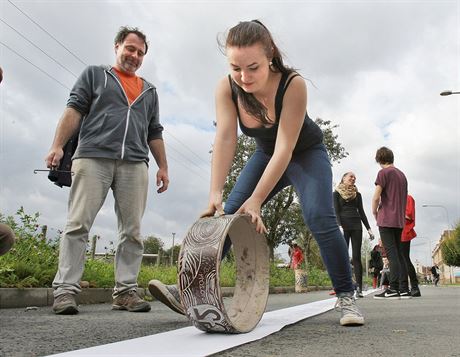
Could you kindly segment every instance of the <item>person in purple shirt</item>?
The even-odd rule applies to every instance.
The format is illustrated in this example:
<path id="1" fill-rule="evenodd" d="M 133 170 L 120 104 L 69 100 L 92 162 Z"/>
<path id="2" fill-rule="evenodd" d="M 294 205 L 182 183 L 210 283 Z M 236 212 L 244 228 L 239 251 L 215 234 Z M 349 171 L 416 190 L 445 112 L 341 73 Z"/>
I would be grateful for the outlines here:
<path id="1" fill-rule="evenodd" d="M 407 186 L 407 180 L 403 172 L 394 166 L 394 156 L 392 151 L 386 147 L 382 147 L 377 150 L 375 158 L 381 169 L 378 173 L 375 183 L 375 190 L 372 202 L 372 213 L 376 219 L 380 234 L 381 239 L 389 261 L 390 275 L 390 287 L 383 292 L 374 296 L 375 299 L 390 299 L 411 298 L 408 286 L 408 274 L 402 254 L 401 243 L 401 235 L 405 222 L 405 210 L 408 191 Z"/>

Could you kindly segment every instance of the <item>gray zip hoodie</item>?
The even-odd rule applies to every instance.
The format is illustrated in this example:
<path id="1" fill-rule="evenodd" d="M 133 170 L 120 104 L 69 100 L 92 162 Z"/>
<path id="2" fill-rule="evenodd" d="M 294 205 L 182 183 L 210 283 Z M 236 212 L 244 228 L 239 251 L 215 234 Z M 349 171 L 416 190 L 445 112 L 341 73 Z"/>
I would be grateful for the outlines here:
<path id="1" fill-rule="evenodd" d="M 71 91 L 67 106 L 73 108 L 83 115 L 79 136 L 79 143 L 73 158 L 99 158 L 118 159 L 130 161 L 144 161 L 148 164 L 149 156 L 149 142 L 154 139 L 162 139 L 162 127 L 159 121 L 159 108 L 157 91 L 153 85 L 143 79 L 143 89 L 139 97 L 130 105 L 122 85 L 111 66 L 88 66 L 79 77 Z"/>

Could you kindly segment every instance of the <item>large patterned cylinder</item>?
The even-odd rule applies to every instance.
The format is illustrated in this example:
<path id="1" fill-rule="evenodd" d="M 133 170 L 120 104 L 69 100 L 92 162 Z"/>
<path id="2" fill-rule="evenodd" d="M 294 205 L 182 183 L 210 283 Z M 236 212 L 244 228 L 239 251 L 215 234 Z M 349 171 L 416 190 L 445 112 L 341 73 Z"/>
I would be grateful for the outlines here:
<path id="1" fill-rule="evenodd" d="M 255 227 L 248 215 L 225 215 L 218 217 L 202 218 L 193 224 L 182 244 L 178 263 L 179 269 L 178 282 L 180 297 L 188 318 L 198 329 L 208 332 L 233 333 L 243 333 L 251 331 L 259 322 L 265 310 L 269 291 L 269 251 L 265 236 L 256 232 Z M 227 236 L 232 241 L 236 265 L 236 279 L 233 297 L 225 306 L 222 298 L 219 275 L 222 250 Z"/>

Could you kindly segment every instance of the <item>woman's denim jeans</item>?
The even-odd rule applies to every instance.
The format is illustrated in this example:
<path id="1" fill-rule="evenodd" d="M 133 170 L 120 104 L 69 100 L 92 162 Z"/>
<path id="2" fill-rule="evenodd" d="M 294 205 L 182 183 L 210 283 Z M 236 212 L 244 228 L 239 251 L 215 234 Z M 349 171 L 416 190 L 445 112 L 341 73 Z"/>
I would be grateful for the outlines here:
<path id="1" fill-rule="evenodd" d="M 294 155 L 285 172 L 265 202 L 269 200 L 281 190 L 289 185 L 293 185 L 299 197 L 305 223 L 311 231 L 319 246 L 322 257 L 337 294 L 353 291 L 350 263 L 347 246 L 338 226 L 333 205 L 331 165 L 324 144 L 318 144 L 305 151 Z M 250 196 L 254 190 L 269 161 L 271 156 L 257 149 L 242 171 L 224 206 L 225 214 L 234 214 Z M 223 252 L 224 256 L 232 245 L 228 237 Z"/>

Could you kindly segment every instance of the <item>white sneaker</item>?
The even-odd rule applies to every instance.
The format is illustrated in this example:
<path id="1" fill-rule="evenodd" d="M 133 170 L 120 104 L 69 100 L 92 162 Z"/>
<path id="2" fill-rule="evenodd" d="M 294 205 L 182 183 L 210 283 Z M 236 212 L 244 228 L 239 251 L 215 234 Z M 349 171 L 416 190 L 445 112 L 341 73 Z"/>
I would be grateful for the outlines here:
<path id="1" fill-rule="evenodd" d="M 340 324 L 343 326 L 358 326 L 364 324 L 364 318 L 358 307 L 355 302 L 354 296 L 339 296 L 335 305 L 335 310 L 341 312 Z"/>

